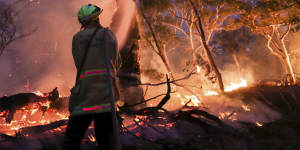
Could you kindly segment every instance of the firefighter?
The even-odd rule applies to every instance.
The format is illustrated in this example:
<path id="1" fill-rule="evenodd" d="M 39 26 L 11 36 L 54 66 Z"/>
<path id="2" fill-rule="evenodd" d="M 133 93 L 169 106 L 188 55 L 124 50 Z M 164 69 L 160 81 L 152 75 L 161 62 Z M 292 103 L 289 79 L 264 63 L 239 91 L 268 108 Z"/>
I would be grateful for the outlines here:
<path id="1" fill-rule="evenodd" d="M 109 82 L 107 79 L 108 74 L 106 70 L 105 55 L 105 49 L 107 49 L 110 62 L 110 70 L 113 81 L 113 86 L 114 100 L 118 99 L 118 91 L 115 82 L 115 73 L 119 67 L 120 58 L 118 54 L 116 37 L 112 31 L 104 27 L 100 24 L 99 17 L 103 10 L 95 5 L 89 4 L 81 7 L 78 13 L 78 20 L 82 26 L 80 31 L 74 35 L 72 43 L 72 52 L 76 68 L 77 68 L 77 78 L 76 83 L 73 89 L 71 89 L 71 94 L 69 106 L 70 115 L 62 147 L 65 150 L 79 150 L 81 141 L 84 136 L 87 129 L 93 120 L 94 122 L 96 139 L 99 149 L 108 150 L 112 149 L 113 145 L 113 133 L 112 115 L 110 101 Z M 106 41 L 106 46 L 104 46 L 104 41 Z"/>

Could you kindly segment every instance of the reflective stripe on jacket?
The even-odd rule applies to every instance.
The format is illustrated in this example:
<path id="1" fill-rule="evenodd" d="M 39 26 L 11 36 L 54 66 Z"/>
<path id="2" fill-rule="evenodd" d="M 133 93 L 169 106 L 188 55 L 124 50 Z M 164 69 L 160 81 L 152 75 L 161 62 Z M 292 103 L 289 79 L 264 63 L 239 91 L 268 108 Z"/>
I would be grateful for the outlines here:
<path id="1" fill-rule="evenodd" d="M 79 79 L 81 79 L 85 77 L 94 76 L 105 75 L 106 74 L 106 70 L 102 69 L 104 70 L 100 70 L 94 69 L 96 70 L 89 70 L 80 75 Z M 116 71 L 113 70 L 110 72 L 114 73 Z"/>

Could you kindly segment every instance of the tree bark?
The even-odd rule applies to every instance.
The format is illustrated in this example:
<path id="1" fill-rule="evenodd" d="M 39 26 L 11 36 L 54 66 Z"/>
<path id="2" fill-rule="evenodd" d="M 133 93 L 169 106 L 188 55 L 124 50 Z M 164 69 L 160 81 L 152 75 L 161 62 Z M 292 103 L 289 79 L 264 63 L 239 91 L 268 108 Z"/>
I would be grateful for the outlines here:
<path id="1" fill-rule="evenodd" d="M 291 63 L 290 58 L 288 52 L 288 51 L 284 42 L 284 37 L 281 41 L 281 44 L 283 48 L 283 56 L 284 54 L 283 60 L 284 62 L 287 75 L 287 79 L 289 79 L 289 82 L 293 85 L 297 84 L 296 83 L 296 79 Z"/>

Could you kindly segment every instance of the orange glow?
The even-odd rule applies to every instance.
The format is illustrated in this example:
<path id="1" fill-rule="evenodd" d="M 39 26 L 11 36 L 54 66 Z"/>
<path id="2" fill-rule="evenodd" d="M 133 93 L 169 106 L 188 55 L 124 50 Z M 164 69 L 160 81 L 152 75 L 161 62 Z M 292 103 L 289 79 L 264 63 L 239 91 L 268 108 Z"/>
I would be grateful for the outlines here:
<path id="1" fill-rule="evenodd" d="M 92 142 L 96 142 L 96 138 L 92 135 L 88 135 L 88 139 Z"/>
<path id="2" fill-rule="evenodd" d="M 219 95 L 218 92 L 214 91 L 204 91 L 204 95 L 206 96 L 210 96 Z"/>
<path id="3" fill-rule="evenodd" d="M 186 95 L 185 98 L 182 98 L 180 94 L 177 94 L 177 97 L 181 99 L 181 104 L 184 105 L 198 107 L 201 103 L 201 101 L 196 97 L 198 96 L 192 95 Z"/>
<path id="4" fill-rule="evenodd" d="M 228 86 L 225 85 L 225 89 L 223 90 L 226 92 L 230 92 L 238 89 L 243 87 L 247 87 L 248 85 L 248 84 L 247 80 L 246 80 L 242 78 L 240 79 L 240 83 L 235 83 L 231 82 L 230 85 L 226 85 Z M 205 91 L 204 89 L 203 93 L 204 91 L 204 96 L 211 96 L 218 95 L 220 94 L 216 91 Z"/>
<path id="5" fill-rule="evenodd" d="M 228 92 L 230 92 L 237 89 L 244 87 L 247 87 L 248 85 L 247 81 L 245 79 L 241 78 L 240 81 L 242 82 L 238 83 L 236 83 L 230 82 L 232 83 L 228 86 L 225 86 L 225 90 L 223 91 Z"/>
<path id="6" fill-rule="evenodd" d="M 250 107 L 246 105 L 242 105 L 242 107 L 245 111 L 250 112 L 251 111 Z"/>
<path id="7" fill-rule="evenodd" d="M 13 135 L 17 132 L 22 128 L 27 127 L 41 125 L 49 124 L 49 123 L 57 121 L 68 118 L 68 112 L 62 113 L 60 113 L 55 110 L 50 108 L 50 101 L 46 100 L 47 101 L 33 103 L 16 110 L 14 117 L 11 123 L 6 123 L 5 118 L 5 117 L 0 118 L 0 132 L 9 135 Z M 47 111 L 43 112 L 41 108 L 42 107 L 47 107 Z M 41 96 L 45 95 L 40 92 L 36 92 L 34 93 Z M 2 112 L 1 111 L 1 115 L 7 113 L 6 111 Z M 58 131 L 60 130 L 55 130 Z"/>
<path id="8" fill-rule="evenodd" d="M 226 120 L 236 121 L 237 119 L 237 113 L 235 112 L 219 112 L 219 119 Z"/>
<path id="9" fill-rule="evenodd" d="M 257 121 L 256 124 L 258 127 L 262 127 L 263 125 L 263 124 Z"/>

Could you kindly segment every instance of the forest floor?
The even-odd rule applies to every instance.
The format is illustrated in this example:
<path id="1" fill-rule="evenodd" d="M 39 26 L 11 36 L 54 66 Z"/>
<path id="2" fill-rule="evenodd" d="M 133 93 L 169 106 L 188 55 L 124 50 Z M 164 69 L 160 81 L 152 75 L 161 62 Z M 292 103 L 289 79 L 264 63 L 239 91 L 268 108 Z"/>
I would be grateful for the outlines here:
<path id="1" fill-rule="evenodd" d="M 238 97 L 246 103 L 251 103 L 254 101 L 258 101 L 280 114 L 280 118 L 270 122 L 265 122 L 260 125 L 254 123 L 237 120 L 238 127 L 232 126 L 213 115 L 205 111 L 200 110 L 194 107 L 190 107 L 174 112 L 168 112 L 158 111 L 151 115 L 151 111 L 143 115 L 139 113 L 140 119 L 135 121 L 133 126 L 129 126 L 121 129 L 121 138 L 123 150 L 217 150 L 300 150 L 300 86 L 254 86 L 240 89 L 236 91 L 224 94 L 222 95 L 231 98 Z M 12 136 L 0 135 L 0 150 L 58 150 L 63 138 L 63 128 L 62 132 L 47 131 L 39 134 L 33 134 L 29 136 Z M 87 131 L 86 136 L 83 141 L 82 146 L 82 150 L 91 150 L 96 149 L 96 143 L 90 138 L 94 136 L 92 128 Z M 122 117 L 128 118 L 128 115 L 123 114 Z"/>

